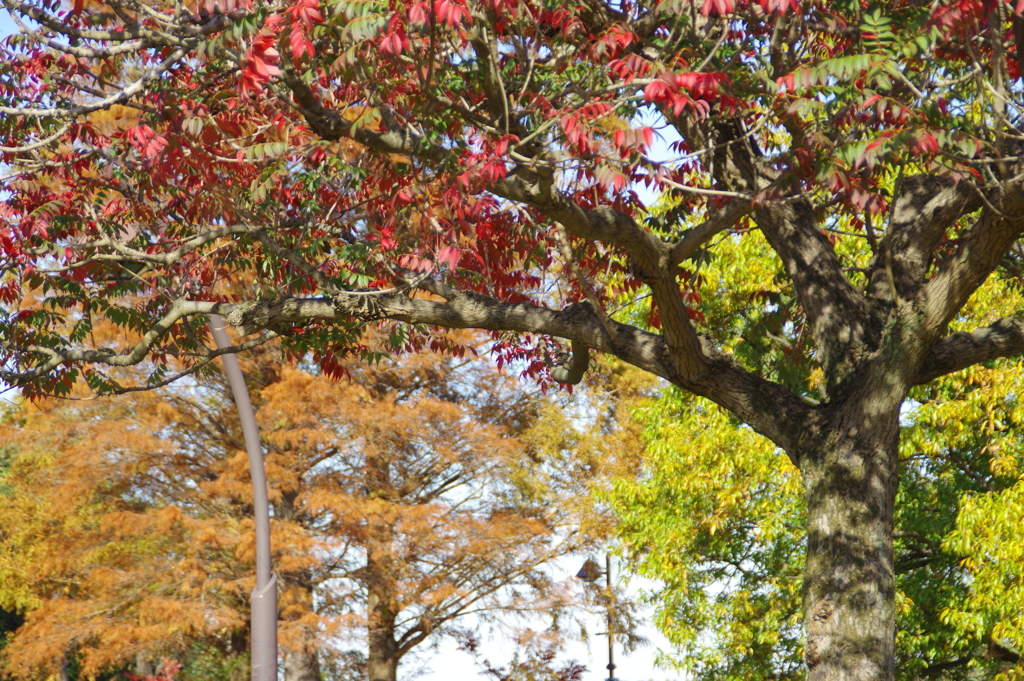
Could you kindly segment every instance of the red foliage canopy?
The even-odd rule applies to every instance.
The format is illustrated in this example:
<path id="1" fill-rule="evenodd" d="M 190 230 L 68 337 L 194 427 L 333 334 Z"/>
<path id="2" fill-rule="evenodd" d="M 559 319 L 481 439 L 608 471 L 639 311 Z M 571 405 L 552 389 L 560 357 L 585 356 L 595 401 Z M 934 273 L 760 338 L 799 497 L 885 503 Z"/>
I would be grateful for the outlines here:
<path id="1" fill-rule="evenodd" d="M 365 324 L 397 320 L 392 346 L 449 346 L 439 327 L 478 327 L 495 331 L 500 361 L 521 360 L 528 373 L 546 377 L 545 360 L 561 337 L 575 343 L 549 375 L 575 383 L 586 369 L 586 347 L 611 352 L 727 409 L 787 452 L 805 474 L 810 508 L 806 617 L 809 669 L 823 677 L 889 678 L 892 666 L 891 510 L 897 484 L 899 407 L 914 386 L 977 363 L 1024 351 L 1024 322 L 997 310 L 990 326 L 950 334 L 959 311 L 1000 266 L 1017 276 L 1024 219 L 1019 43 L 1024 42 L 1022 4 L 1000 0 L 837 0 L 574 0 L 204 0 L 196 5 L 114 0 L 1 0 L 27 32 L 8 39 L 0 69 L 3 157 L 9 171 L 0 231 L 2 376 L 30 393 L 66 393 L 81 371 L 97 392 L 121 390 L 116 368 L 152 359 L 152 385 L 169 379 L 160 366 L 173 355 L 198 367 L 212 358 L 202 315 L 219 312 L 255 345 L 277 336 L 333 373 Z M 717 293 L 698 272 L 723 238 L 753 238 L 754 226 L 774 253 L 780 272 L 721 329 L 706 325 Z M 93 344 L 89 329 L 103 315 L 125 330 L 122 343 Z M 671 197 L 668 213 L 645 214 L 639 187 Z M 767 366 L 758 347 L 781 345 L 780 361 Z M 224 284 L 256 281 L 241 295 Z"/>

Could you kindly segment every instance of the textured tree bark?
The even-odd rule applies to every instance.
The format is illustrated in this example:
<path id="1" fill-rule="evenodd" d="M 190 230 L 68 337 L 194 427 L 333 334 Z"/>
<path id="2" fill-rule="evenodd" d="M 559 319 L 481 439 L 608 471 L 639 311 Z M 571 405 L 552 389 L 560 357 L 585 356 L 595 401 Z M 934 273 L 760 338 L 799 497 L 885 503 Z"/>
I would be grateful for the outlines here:
<path id="1" fill-rule="evenodd" d="M 312 627 L 304 627 L 302 638 L 303 649 L 297 650 L 283 649 L 283 681 L 320 681 L 321 671 L 316 650 L 319 633 Z M 314 601 L 314 594 L 316 587 L 312 570 L 308 569 L 301 569 L 292 571 L 281 571 L 279 575 L 280 581 L 284 585 L 283 594 L 279 599 L 279 607 L 286 618 L 297 616 L 286 614 L 294 612 L 296 605 L 302 606 L 300 612 L 315 612 Z M 282 521 L 297 522 L 300 510 L 296 502 L 298 495 L 297 489 L 282 491 L 273 505 L 274 517 Z"/>
<path id="2" fill-rule="evenodd" d="M 297 652 L 285 650 L 283 658 L 283 681 L 320 681 L 320 669 L 317 654 L 312 651 L 305 651 Z"/>
<path id="3" fill-rule="evenodd" d="M 136 656 L 135 667 L 135 674 L 139 676 L 151 676 L 155 675 L 155 666 L 152 660 L 142 653 L 138 653 Z"/>
<path id="4" fill-rule="evenodd" d="M 368 600 L 369 634 L 369 645 L 367 667 L 369 681 L 397 681 L 397 672 L 399 660 L 399 651 L 395 636 L 395 613 L 388 607 L 386 599 L 371 591 Z"/>
<path id="5" fill-rule="evenodd" d="M 805 658 L 809 681 L 891 681 L 894 677 L 895 632 L 894 577 L 892 536 L 894 504 L 898 481 L 899 400 L 875 393 L 863 397 L 836 410 L 828 427 L 822 430 L 816 451 L 807 451 L 801 459 L 808 511 L 808 540 L 804 584 Z"/>
<path id="6" fill-rule="evenodd" d="M 366 565 L 367 597 L 368 648 L 367 669 L 369 681 L 397 681 L 397 670 L 401 653 L 396 637 L 396 622 L 398 613 L 393 605 L 394 585 L 390 580 L 392 571 L 389 565 L 391 547 L 394 540 L 393 528 L 384 520 L 377 518 L 369 523 L 368 532 L 372 538 L 367 547 Z M 394 491 L 390 470 L 390 464 L 386 457 L 368 457 L 365 483 L 368 497 L 394 498 Z"/>

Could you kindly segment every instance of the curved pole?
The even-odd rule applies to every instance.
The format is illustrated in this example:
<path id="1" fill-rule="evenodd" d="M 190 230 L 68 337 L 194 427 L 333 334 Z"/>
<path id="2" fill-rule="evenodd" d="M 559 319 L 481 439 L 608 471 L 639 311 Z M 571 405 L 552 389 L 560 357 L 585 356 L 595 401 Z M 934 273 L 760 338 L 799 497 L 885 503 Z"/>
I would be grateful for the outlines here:
<path id="1" fill-rule="evenodd" d="M 253 492 L 256 539 L 256 562 L 257 584 L 251 595 L 251 651 L 252 681 L 277 681 L 277 600 L 276 577 L 271 571 L 269 498 L 263 459 L 253 408 L 237 357 L 233 353 L 222 356 L 224 366 L 239 414 L 248 455 Z M 225 330 L 225 324 L 219 315 L 211 314 L 209 318 L 209 328 L 219 349 L 231 346 Z"/>

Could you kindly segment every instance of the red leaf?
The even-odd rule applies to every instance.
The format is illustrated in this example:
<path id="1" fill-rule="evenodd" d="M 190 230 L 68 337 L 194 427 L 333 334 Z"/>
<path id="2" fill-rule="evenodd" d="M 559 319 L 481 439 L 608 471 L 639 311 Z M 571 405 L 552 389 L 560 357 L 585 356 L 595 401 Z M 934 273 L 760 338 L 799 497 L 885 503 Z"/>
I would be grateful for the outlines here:
<path id="1" fill-rule="evenodd" d="M 502 156 L 507 152 L 508 146 L 519 142 L 519 136 L 508 134 L 501 137 L 501 139 L 495 144 L 494 153 L 497 156 Z"/>
<path id="2" fill-rule="evenodd" d="M 437 261 L 447 265 L 450 271 L 454 271 L 456 268 L 461 257 L 461 249 L 452 246 L 448 246 L 437 252 Z"/>
<path id="3" fill-rule="evenodd" d="M 406 269 L 416 272 L 428 273 L 433 269 L 434 265 L 431 261 L 414 255 L 404 255 L 399 258 L 399 266 Z"/>
<path id="4" fill-rule="evenodd" d="M 591 103 L 584 106 L 580 109 L 580 113 L 583 118 L 597 118 L 607 114 L 612 110 L 611 105 L 605 102 L 599 102 L 597 103 Z"/>
<path id="5" fill-rule="evenodd" d="M 429 19 L 425 3 L 420 2 L 415 4 L 410 7 L 408 16 L 410 23 L 421 25 L 426 25 L 429 23 Z"/>
<path id="6" fill-rule="evenodd" d="M 584 134 L 580 126 L 579 120 L 574 116 L 570 114 L 565 114 L 560 118 L 560 123 L 565 133 L 567 138 L 571 144 L 575 145 Z"/>
<path id="7" fill-rule="evenodd" d="M 304 31 L 295 28 L 291 33 L 289 40 L 293 60 L 298 61 L 305 55 L 313 56 L 314 52 L 314 48 L 312 43 L 306 35 Z"/>
<path id="8" fill-rule="evenodd" d="M 644 127 L 642 130 L 643 139 L 644 139 L 645 146 L 649 148 L 653 143 L 653 138 L 654 132 L 652 128 L 648 127 Z"/>
<path id="9" fill-rule="evenodd" d="M 799 0 L 760 0 L 759 3 L 764 11 L 769 14 L 775 12 L 784 13 L 791 10 L 796 13 L 800 11 L 800 5 Z"/>
<path id="10" fill-rule="evenodd" d="M 668 86 L 663 80 L 657 80 L 648 84 L 644 91 L 645 99 L 650 102 L 657 102 L 662 100 L 668 90 Z"/>
<path id="11" fill-rule="evenodd" d="M 251 92 L 259 92 L 264 84 L 281 73 L 280 69 L 275 65 L 280 56 L 275 47 L 276 40 L 275 32 L 280 30 L 282 19 L 280 15 L 274 15 L 265 23 L 263 31 L 256 35 L 250 48 L 246 53 L 240 79 L 240 88 L 245 98 Z"/>
<path id="12" fill-rule="evenodd" d="M 299 0 L 298 4 L 290 10 L 294 19 L 300 23 L 305 31 L 311 30 L 314 24 L 323 22 L 323 17 L 319 11 L 317 0 Z"/>
<path id="13" fill-rule="evenodd" d="M 705 0 L 701 10 L 701 12 L 705 17 L 710 16 L 723 16 L 731 13 L 734 7 L 733 0 Z"/>
<path id="14" fill-rule="evenodd" d="M 866 109 L 870 108 L 873 104 L 881 99 L 881 95 L 877 94 L 873 94 L 864 101 L 862 105 L 863 108 Z"/>
<path id="15" fill-rule="evenodd" d="M 401 39 L 395 32 L 382 39 L 379 45 L 379 51 L 382 53 L 401 54 L 402 50 L 402 44 Z"/>

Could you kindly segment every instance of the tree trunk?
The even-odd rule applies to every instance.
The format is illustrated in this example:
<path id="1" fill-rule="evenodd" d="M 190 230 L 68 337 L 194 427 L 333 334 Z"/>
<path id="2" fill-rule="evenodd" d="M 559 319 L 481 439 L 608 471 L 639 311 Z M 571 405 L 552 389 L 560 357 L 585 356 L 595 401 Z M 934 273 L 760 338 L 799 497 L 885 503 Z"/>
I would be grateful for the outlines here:
<path id="1" fill-rule="evenodd" d="M 369 681 L 397 681 L 397 671 L 399 659 L 398 646 L 395 640 L 395 613 L 388 607 L 386 599 L 371 591 L 368 598 L 369 642 L 367 669 Z"/>
<path id="2" fill-rule="evenodd" d="M 283 681 L 320 681 L 321 676 L 318 659 L 315 652 L 295 652 L 285 649 L 283 659 Z"/>
<path id="3" fill-rule="evenodd" d="M 396 638 L 396 623 L 399 611 L 394 604 L 397 588 L 394 579 L 394 565 L 389 565 L 393 555 L 394 529 L 388 520 L 379 516 L 368 522 L 368 535 L 365 578 L 367 586 L 368 647 L 367 669 L 369 681 L 397 681 L 397 668 L 401 656 Z M 375 455 L 367 458 L 366 481 L 367 497 L 388 500 L 396 499 L 395 491 L 390 473 L 390 462 L 386 456 Z"/>
<path id="4" fill-rule="evenodd" d="M 800 458 L 808 510 L 808 546 L 803 589 L 808 681 L 891 681 L 894 677 L 895 623 L 893 545 L 893 511 L 898 480 L 899 407 L 903 397 L 890 387 L 851 399 L 836 408 L 817 441 L 814 451 L 808 451 Z"/>
<path id="5" fill-rule="evenodd" d="M 142 652 L 136 654 L 135 669 L 135 674 L 144 677 L 153 677 L 156 673 L 156 669 L 154 663 Z"/>
<path id="6" fill-rule="evenodd" d="M 69 661 L 67 652 L 65 652 L 62 657 L 58 677 L 59 681 L 70 681 L 71 678 L 70 671 Z"/>
<path id="7" fill-rule="evenodd" d="M 301 618 L 303 613 L 315 613 L 314 600 L 314 578 L 310 569 L 300 569 L 292 571 L 278 571 L 279 585 L 283 586 L 278 606 L 283 612 L 292 613 L 287 617 Z M 321 671 L 316 650 L 317 646 L 316 641 L 318 635 L 314 627 L 302 626 L 301 640 L 303 648 L 299 650 L 283 649 L 283 681 L 320 681 Z M 274 516 L 281 521 L 300 523 L 300 511 L 296 501 L 298 496 L 297 489 L 283 491 L 273 505 Z"/>
<path id="8" fill-rule="evenodd" d="M 367 668 L 369 681 L 397 681 L 397 677 L 398 659 L 392 655 L 375 655 L 373 645 L 371 644 L 371 654 L 367 663 Z"/>

